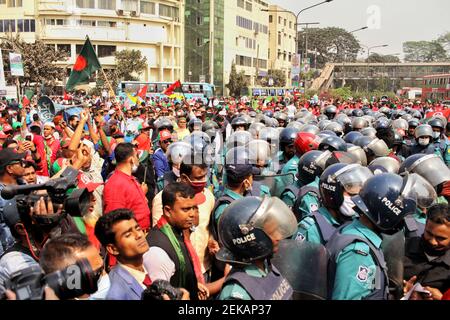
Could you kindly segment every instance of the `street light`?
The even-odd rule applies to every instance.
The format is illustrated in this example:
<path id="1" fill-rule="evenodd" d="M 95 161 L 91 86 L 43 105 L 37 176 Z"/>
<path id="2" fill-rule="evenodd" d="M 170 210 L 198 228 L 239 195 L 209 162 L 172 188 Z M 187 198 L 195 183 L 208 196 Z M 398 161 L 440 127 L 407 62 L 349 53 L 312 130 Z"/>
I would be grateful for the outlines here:
<path id="1" fill-rule="evenodd" d="M 389 46 L 388 44 L 372 46 L 370 47 L 366 45 L 362 44 L 366 49 L 367 47 L 367 92 L 369 92 L 369 74 L 370 52 L 371 49 L 387 47 Z"/>
<path id="2" fill-rule="evenodd" d="M 369 28 L 366 26 L 364 27 L 362 27 L 358 29 L 351 31 L 348 33 L 353 33 L 367 29 Z"/>

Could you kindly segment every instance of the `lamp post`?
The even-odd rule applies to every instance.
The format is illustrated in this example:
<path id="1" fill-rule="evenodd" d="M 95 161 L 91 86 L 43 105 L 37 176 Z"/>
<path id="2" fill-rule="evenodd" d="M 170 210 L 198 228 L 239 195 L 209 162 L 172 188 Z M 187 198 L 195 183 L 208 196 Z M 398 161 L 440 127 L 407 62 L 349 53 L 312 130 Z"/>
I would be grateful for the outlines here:
<path id="1" fill-rule="evenodd" d="M 342 86 L 340 87 L 345 87 L 346 81 L 345 63 L 346 61 L 346 52 L 344 53 L 343 68 L 343 75 Z M 351 34 L 360 31 L 368 29 L 368 27 L 366 26 L 359 28 L 349 32 Z"/>
<path id="2" fill-rule="evenodd" d="M 370 47 L 362 44 L 366 49 L 367 47 L 367 84 L 366 88 L 368 93 L 369 91 L 369 74 L 370 54 L 370 50 L 372 49 L 386 47 L 390 46 L 388 44 L 372 46 Z"/>
<path id="3" fill-rule="evenodd" d="M 295 20 L 295 27 L 294 25 L 295 31 L 295 54 L 298 54 L 299 49 L 298 42 L 298 24 L 299 26 L 298 19 L 300 14 L 305 11 L 311 9 L 320 5 L 332 2 L 334 0 L 326 0 L 321 2 L 302 9 L 296 14 L 293 12 L 289 10 L 277 10 L 261 9 L 261 11 L 268 12 L 280 12 L 278 13 L 287 12 L 292 14 L 296 17 Z"/>

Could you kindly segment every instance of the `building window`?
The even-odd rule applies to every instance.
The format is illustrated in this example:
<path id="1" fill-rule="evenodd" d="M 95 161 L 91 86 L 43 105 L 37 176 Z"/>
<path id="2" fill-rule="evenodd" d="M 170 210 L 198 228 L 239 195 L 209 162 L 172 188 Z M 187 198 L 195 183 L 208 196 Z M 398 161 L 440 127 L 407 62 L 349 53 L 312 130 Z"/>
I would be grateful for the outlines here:
<path id="1" fill-rule="evenodd" d="M 24 28 L 23 23 L 24 20 L 20 19 L 18 20 L 17 21 L 17 26 L 18 32 L 24 32 Z"/>
<path id="2" fill-rule="evenodd" d="M 201 16 L 197 16 L 196 19 L 196 23 L 197 25 L 201 25 L 203 21 L 202 17 Z"/>
<path id="3" fill-rule="evenodd" d="M 1 32 L 14 32 L 16 31 L 16 27 L 15 20 L 3 20 L 3 31 Z"/>
<path id="4" fill-rule="evenodd" d="M 84 45 L 85 44 L 77 44 L 76 47 L 76 53 L 77 55 L 80 54 L 81 51 Z M 94 51 L 97 52 L 97 45 L 93 45 Z"/>
<path id="5" fill-rule="evenodd" d="M 196 41 L 198 47 L 202 46 L 201 45 L 201 39 L 199 38 L 197 38 Z"/>
<path id="6" fill-rule="evenodd" d="M 94 26 L 95 28 L 96 24 L 96 21 L 94 20 L 77 20 L 77 26 L 92 26 L 90 27 Z"/>
<path id="7" fill-rule="evenodd" d="M 281 45 L 281 41 L 282 37 L 281 38 L 281 33 L 279 33 L 278 36 L 278 45 Z"/>
<path id="8" fill-rule="evenodd" d="M 138 1 L 136 0 L 122 0 L 122 2 L 123 10 L 128 11 L 137 11 L 138 7 Z"/>
<path id="9" fill-rule="evenodd" d="M 97 0 L 98 2 L 98 9 L 115 10 L 116 8 L 116 1 L 108 0 Z"/>
<path id="10" fill-rule="evenodd" d="M 236 25 L 243 28 L 250 30 L 252 30 L 253 23 L 252 20 L 247 19 L 239 16 L 236 16 Z"/>
<path id="11" fill-rule="evenodd" d="M 115 27 L 117 26 L 117 22 L 111 21 L 97 21 L 97 26 L 102 27 Z"/>
<path id="12" fill-rule="evenodd" d="M 243 0 L 237 0 L 237 6 L 241 8 L 244 8 L 245 6 L 245 1 Z"/>
<path id="13" fill-rule="evenodd" d="M 251 67 L 252 65 L 252 59 L 253 58 L 244 56 L 238 55 L 236 55 L 236 63 L 237 65 Z"/>
<path id="14" fill-rule="evenodd" d="M 76 6 L 79 8 L 95 8 L 95 0 L 76 0 Z"/>
<path id="15" fill-rule="evenodd" d="M 273 16 L 271 15 L 269 15 L 269 23 L 272 23 L 273 21 Z"/>
<path id="16" fill-rule="evenodd" d="M 287 19 L 284 19 L 284 26 L 287 26 Z"/>
<path id="17" fill-rule="evenodd" d="M 22 7 L 22 0 L 7 0 L 7 7 Z"/>
<path id="18" fill-rule="evenodd" d="M 70 55 L 69 56 L 71 55 L 71 45 L 69 44 L 57 44 L 57 51 L 66 52 Z"/>
<path id="19" fill-rule="evenodd" d="M 156 13 L 155 6 L 156 8 L 155 3 L 147 0 L 141 0 L 140 7 L 141 5 L 141 13 L 149 14 L 153 14 L 154 15 Z"/>
<path id="20" fill-rule="evenodd" d="M 289 21 L 289 28 L 292 28 L 292 21 Z"/>
<path id="21" fill-rule="evenodd" d="M 169 6 L 161 4 L 159 4 L 159 15 L 161 16 L 173 18 L 178 18 L 179 16 L 179 9 L 176 7 Z"/>
<path id="22" fill-rule="evenodd" d="M 22 19 L 17 21 L 17 26 L 18 32 L 35 32 L 35 25 L 34 20 L 30 20 L 28 19 L 22 20 Z"/>
<path id="23" fill-rule="evenodd" d="M 99 45 L 98 48 L 98 57 L 106 57 L 113 56 L 116 51 L 116 46 L 111 46 Z"/>
<path id="24" fill-rule="evenodd" d="M 281 24 L 282 22 L 282 17 L 278 17 L 278 23 Z"/>
<path id="25" fill-rule="evenodd" d="M 246 2 L 246 10 L 251 12 L 252 10 L 252 3 L 250 2 Z"/>

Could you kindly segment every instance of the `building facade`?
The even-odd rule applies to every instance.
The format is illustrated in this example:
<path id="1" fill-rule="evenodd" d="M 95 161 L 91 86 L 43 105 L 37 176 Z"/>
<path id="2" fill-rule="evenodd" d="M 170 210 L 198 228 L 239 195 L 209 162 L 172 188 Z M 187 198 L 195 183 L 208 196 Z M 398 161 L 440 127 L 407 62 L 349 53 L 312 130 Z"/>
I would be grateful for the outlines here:
<path id="1" fill-rule="evenodd" d="M 232 63 L 235 63 L 237 72 L 244 71 L 250 86 L 255 85 L 259 78 L 267 76 L 269 65 L 269 34 L 268 13 L 260 10 L 269 8 L 268 4 L 259 0 L 186 0 L 185 25 L 185 80 L 211 82 L 215 85 L 217 95 L 227 95 L 226 85 L 229 81 Z"/>
<path id="2" fill-rule="evenodd" d="M 269 5 L 269 35 L 269 69 L 280 70 L 285 74 L 286 86 L 291 86 L 291 71 L 292 59 L 295 53 L 296 48 L 295 44 L 296 36 L 296 16 L 290 12 L 281 12 L 287 9 L 274 5 Z"/>
<path id="3" fill-rule="evenodd" d="M 63 1 L 47 0 L 0 0 L 0 37 L 10 33 L 19 33 L 24 40 L 30 42 L 39 39 L 50 45 L 54 46 L 56 50 L 67 50 L 70 54 L 70 59 L 57 63 L 70 70 L 88 35 L 104 69 L 115 68 L 114 52 L 126 49 L 139 49 L 147 60 L 147 68 L 139 77 L 144 81 L 174 81 L 178 79 L 184 80 L 183 64 L 184 60 L 184 0 L 67 0 Z"/>

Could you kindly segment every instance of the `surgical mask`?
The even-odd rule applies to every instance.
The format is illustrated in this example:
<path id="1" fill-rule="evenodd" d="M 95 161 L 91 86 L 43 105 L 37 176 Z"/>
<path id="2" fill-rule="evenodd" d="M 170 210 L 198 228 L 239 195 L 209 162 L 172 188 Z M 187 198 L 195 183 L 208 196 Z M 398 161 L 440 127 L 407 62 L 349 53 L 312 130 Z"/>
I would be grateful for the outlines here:
<path id="1" fill-rule="evenodd" d="M 203 191 L 207 184 L 207 182 L 206 180 L 202 181 L 196 181 L 194 182 L 190 180 L 190 178 L 185 175 L 187 178 L 191 186 L 194 190 L 196 194 L 202 192 L 204 192 Z"/>
<path id="2" fill-rule="evenodd" d="M 355 217 L 359 215 L 352 209 L 356 206 L 352 200 L 351 197 L 347 196 L 344 196 L 344 200 L 342 204 L 339 209 L 340 213 L 346 217 Z"/>
<path id="3" fill-rule="evenodd" d="M 418 141 L 419 144 L 423 146 L 427 146 L 430 142 L 430 139 L 428 138 L 419 138 Z"/>
<path id="4" fill-rule="evenodd" d="M 433 132 L 433 137 L 434 139 L 438 139 L 440 136 L 440 132 Z"/>
<path id="5" fill-rule="evenodd" d="M 90 295 L 88 299 L 91 300 L 106 300 L 106 297 L 111 285 L 111 283 L 108 275 L 106 274 L 100 277 L 97 283 L 98 289 L 95 293 Z"/>

